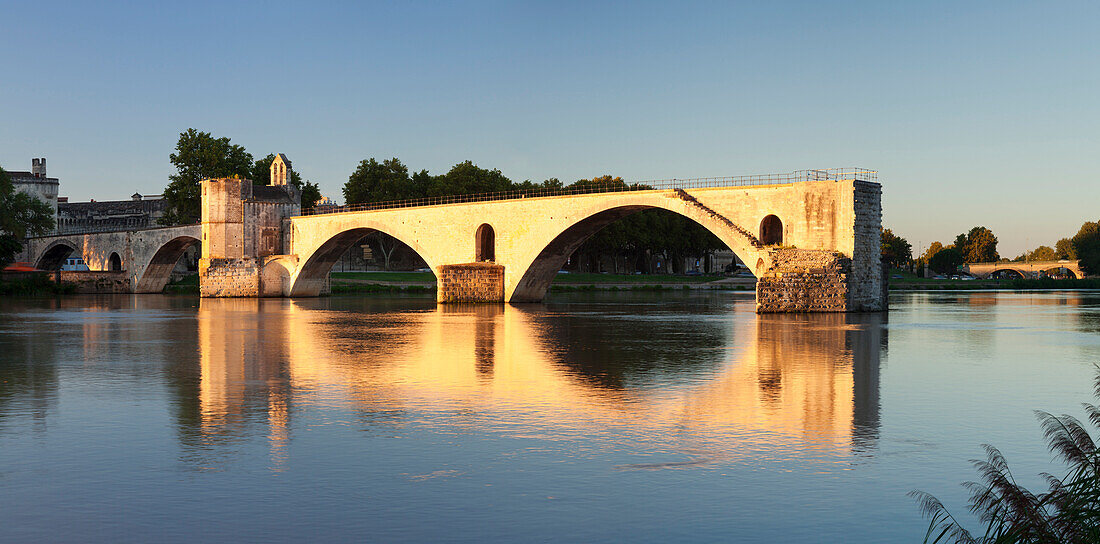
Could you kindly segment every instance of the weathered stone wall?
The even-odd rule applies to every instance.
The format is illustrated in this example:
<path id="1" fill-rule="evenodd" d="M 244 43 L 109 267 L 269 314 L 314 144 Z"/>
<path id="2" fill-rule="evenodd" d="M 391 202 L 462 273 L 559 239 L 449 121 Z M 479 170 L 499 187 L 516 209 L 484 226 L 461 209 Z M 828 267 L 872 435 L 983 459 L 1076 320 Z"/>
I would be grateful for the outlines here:
<path id="1" fill-rule="evenodd" d="M 202 258 L 207 259 L 238 259 L 246 256 L 244 241 L 244 192 L 250 188 L 251 182 L 242 179 L 225 178 L 202 181 Z"/>
<path id="2" fill-rule="evenodd" d="M 89 271 L 58 271 L 50 274 L 51 279 L 56 281 L 59 274 L 61 283 L 75 285 L 77 293 L 85 294 L 94 293 L 106 294 L 117 293 L 131 293 L 131 282 L 127 272 Z"/>
<path id="3" fill-rule="evenodd" d="M 261 295 L 260 282 L 260 267 L 258 262 L 255 258 L 248 257 L 237 259 L 201 259 L 199 265 L 199 273 L 200 293 L 201 297 L 257 297 Z"/>
<path id="4" fill-rule="evenodd" d="M 778 248 L 770 251 L 773 267 L 757 281 L 757 313 L 840 312 L 853 311 L 849 299 L 852 260 L 837 252 L 818 250 L 804 250 L 789 248 Z"/>
<path id="5" fill-rule="evenodd" d="M 504 266 L 492 263 L 475 263 L 444 265 L 440 267 L 439 277 L 438 303 L 483 302 L 500 303 L 504 301 Z"/>
<path id="6" fill-rule="evenodd" d="M 851 271 L 848 281 L 850 294 L 849 311 L 880 311 L 886 308 L 885 299 L 883 295 L 884 277 L 881 261 L 881 185 L 862 181 L 853 181 L 854 214 L 851 240 L 853 244 Z"/>

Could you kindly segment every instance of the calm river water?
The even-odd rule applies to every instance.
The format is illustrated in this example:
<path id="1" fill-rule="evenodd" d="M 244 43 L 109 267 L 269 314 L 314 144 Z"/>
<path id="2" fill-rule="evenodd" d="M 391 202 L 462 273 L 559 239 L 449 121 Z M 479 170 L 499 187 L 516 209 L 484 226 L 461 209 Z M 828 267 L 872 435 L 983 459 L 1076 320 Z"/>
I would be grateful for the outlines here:
<path id="1" fill-rule="evenodd" d="M 432 300 L 339 297 L 305 300 L 212 300 L 151 295 L 0 300 L 0 542 L 535 541 L 919 542 L 927 525 L 907 491 L 930 490 L 963 515 L 966 495 L 958 483 L 975 477 L 966 460 L 981 456 L 985 441 L 1001 448 L 1023 482 L 1039 485 L 1038 472 L 1054 469 L 1032 409 L 1081 414 L 1079 403 L 1092 400 L 1093 364 L 1100 362 L 1100 293 L 895 293 L 889 315 L 754 315 L 752 296 L 729 293 L 557 294 L 540 305 L 437 307 Z"/>

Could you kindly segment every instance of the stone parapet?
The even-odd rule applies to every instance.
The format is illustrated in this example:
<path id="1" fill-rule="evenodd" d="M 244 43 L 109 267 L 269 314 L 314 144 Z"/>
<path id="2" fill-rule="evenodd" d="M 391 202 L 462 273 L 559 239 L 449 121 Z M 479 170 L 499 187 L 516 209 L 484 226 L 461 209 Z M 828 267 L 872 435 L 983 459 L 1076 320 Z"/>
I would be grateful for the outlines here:
<path id="1" fill-rule="evenodd" d="M 257 297 L 261 295 L 260 282 L 260 266 L 257 259 L 247 257 L 238 259 L 200 259 L 199 268 L 200 296 L 205 297 L 219 298 L 228 297 Z"/>
<path id="2" fill-rule="evenodd" d="M 504 266 L 486 262 L 445 265 L 440 267 L 439 276 L 438 303 L 464 303 L 468 302 L 489 303 L 504 303 Z"/>

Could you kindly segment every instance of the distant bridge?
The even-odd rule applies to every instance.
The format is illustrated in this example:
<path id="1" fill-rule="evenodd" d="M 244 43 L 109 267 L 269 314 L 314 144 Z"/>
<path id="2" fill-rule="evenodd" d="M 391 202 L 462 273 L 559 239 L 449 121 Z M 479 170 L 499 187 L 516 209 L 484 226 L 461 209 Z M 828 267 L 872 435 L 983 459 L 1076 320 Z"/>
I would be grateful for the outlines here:
<path id="1" fill-rule="evenodd" d="M 963 269 L 975 277 L 986 278 L 996 275 L 1008 275 L 1020 278 L 1028 278 L 1041 276 L 1069 275 L 1075 278 L 1083 278 L 1084 274 L 1079 265 L 1079 260 L 1060 260 L 1058 261 L 1022 261 L 964 264 Z"/>

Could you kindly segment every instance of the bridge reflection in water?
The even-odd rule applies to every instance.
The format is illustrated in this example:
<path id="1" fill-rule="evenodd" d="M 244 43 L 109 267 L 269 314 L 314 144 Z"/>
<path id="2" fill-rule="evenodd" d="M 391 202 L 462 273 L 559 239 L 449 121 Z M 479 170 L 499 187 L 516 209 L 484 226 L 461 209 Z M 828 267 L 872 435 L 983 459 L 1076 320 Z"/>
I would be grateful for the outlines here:
<path id="1" fill-rule="evenodd" d="M 701 464 L 757 454 L 764 448 L 798 457 L 809 451 L 847 455 L 864 453 L 875 446 L 879 421 L 879 363 L 887 341 L 882 314 L 753 315 L 749 304 L 734 316 L 635 310 L 586 313 L 556 312 L 553 306 L 439 306 L 404 300 L 392 309 L 372 300 L 202 299 L 198 313 L 199 383 L 179 389 L 179 424 L 186 457 L 203 466 L 214 464 L 240 440 L 267 435 L 274 469 L 286 463 L 293 419 L 301 414 L 331 411 L 356 426 L 424 426 L 446 432 L 557 440 L 605 438 L 609 447 L 626 443 L 631 452 L 676 451 Z M 664 468 L 658 464 L 621 464 L 624 469 Z"/>

